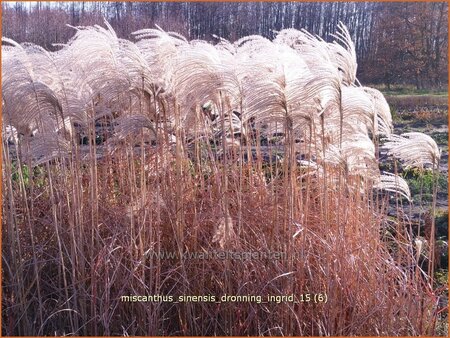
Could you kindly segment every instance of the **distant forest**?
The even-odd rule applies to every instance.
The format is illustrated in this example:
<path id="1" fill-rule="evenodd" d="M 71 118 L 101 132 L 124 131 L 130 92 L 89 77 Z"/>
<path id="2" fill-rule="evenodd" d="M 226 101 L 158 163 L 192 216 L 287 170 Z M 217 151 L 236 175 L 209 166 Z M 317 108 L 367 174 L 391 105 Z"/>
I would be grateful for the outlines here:
<path id="1" fill-rule="evenodd" d="M 423 3 L 417 2 L 388 3 L 384 2 L 250 2 L 243 3 L 231 2 L 69 2 L 2 2 L 2 22 L 3 36 L 22 42 L 31 42 L 52 50 L 58 49 L 54 44 L 67 42 L 74 34 L 74 29 L 66 25 L 79 26 L 98 24 L 103 25 L 103 18 L 109 21 L 120 37 L 131 39 L 131 32 L 144 28 L 154 28 L 155 24 L 165 30 L 177 32 L 190 39 L 202 39 L 215 42 L 220 37 L 233 41 L 247 35 L 258 34 L 271 39 L 275 32 L 286 28 L 305 29 L 328 41 L 332 40 L 338 23 L 342 21 L 349 29 L 356 46 L 359 67 L 358 79 L 365 84 L 383 84 L 390 88 L 394 85 L 415 85 L 417 89 L 446 88 L 448 80 L 448 4 L 444 2 Z"/>

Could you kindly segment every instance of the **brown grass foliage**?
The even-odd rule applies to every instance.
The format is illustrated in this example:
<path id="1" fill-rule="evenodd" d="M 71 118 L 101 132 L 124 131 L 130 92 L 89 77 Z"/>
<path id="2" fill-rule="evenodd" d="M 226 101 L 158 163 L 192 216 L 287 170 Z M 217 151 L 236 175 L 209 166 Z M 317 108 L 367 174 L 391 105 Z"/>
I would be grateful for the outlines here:
<path id="1" fill-rule="evenodd" d="M 153 174 L 139 172 L 140 162 L 119 159 L 96 164 L 98 179 L 93 179 L 90 164 L 78 172 L 67 171 L 57 162 L 45 173 L 42 186 L 21 186 L 19 182 L 13 182 L 13 200 L 6 189 L 4 199 L 15 203 L 14 213 L 4 227 L 4 332 L 19 335 L 66 333 L 105 335 L 117 334 L 142 335 L 152 334 L 207 335 L 279 335 L 284 334 L 307 335 L 399 334 L 406 335 L 431 332 L 432 300 L 412 258 L 412 247 L 405 222 L 397 224 L 395 238 L 384 237 L 379 233 L 391 231 L 393 226 L 367 206 L 373 203 L 358 193 L 348 193 L 343 176 L 341 185 L 301 187 L 296 182 L 294 209 L 289 210 L 290 196 L 284 192 L 282 179 L 266 183 L 262 172 L 252 166 L 241 168 L 242 174 L 235 168 L 223 169 L 206 177 L 184 163 L 178 169 L 174 165 Z M 211 252 L 222 249 L 212 241 L 216 224 L 222 213 L 223 193 L 227 195 L 229 211 L 237 238 L 224 249 L 238 252 L 257 251 L 268 252 L 280 251 L 286 254 L 282 259 L 217 260 L 179 259 L 159 259 L 148 252 Z M 252 303 L 130 303 L 119 300 L 124 295 L 256 295 L 297 295 L 307 293 L 326 293 L 327 304 L 303 303 L 260 304 Z M 293 239 L 293 234 L 299 229 L 288 220 L 290 211 L 301 225 L 301 232 Z M 229 188 L 222 193 L 219 183 L 227 174 Z M 131 214 L 126 206 L 139 205 Z M 95 188 L 98 197 L 93 200 L 91 193 Z M 343 173 L 329 173 L 330 177 Z"/>

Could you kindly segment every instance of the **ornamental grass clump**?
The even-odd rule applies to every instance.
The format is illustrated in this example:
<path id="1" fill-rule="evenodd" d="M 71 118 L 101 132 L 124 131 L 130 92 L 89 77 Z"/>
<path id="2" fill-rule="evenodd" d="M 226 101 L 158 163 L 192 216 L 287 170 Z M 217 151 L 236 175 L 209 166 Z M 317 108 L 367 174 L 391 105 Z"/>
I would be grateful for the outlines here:
<path id="1" fill-rule="evenodd" d="M 418 264 L 417 239 L 409 219 L 401 216 L 402 205 L 412 203 L 407 183 L 396 173 L 380 173 L 378 150 L 384 144 L 392 155 L 414 167 L 438 161 L 439 153 L 433 139 L 421 134 L 394 135 L 389 107 L 380 91 L 361 86 L 356 78 L 356 52 L 348 30 L 341 24 L 332 44 L 304 31 L 289 29 L 279 32 L 274 40 L 252 35 L 233 42 L 222 39 L 216 44 L 198 40 L 190 41 L 176 33 L 150 28 L 133 33 L 134 41 L 120 39 L 106 21 L 105 27 L 74 27 L 75 36 L 54 53 L 29 43 L 19 44 L 3 37 L 2 54 L 3 168 L 3 310 L 2 333 L 9 335 L 432 335 L 438 310 L 431 269 L 425 273 Z M 207 300 L 224 295 L 295 296 L 298 302 L 177 302 L 178 296 L 199 296 Z M 186 253 L 242 252 L 280 253 L 274 256 L 196 259 Z M 134 295 L 171 295 L 175 301 L 135 302 L 125 300 Z M 397 217 L 387 216 L 391 198 L 396 198 Z M 414 142 L 417 152 L 407 152 L 406 142 Z"/>

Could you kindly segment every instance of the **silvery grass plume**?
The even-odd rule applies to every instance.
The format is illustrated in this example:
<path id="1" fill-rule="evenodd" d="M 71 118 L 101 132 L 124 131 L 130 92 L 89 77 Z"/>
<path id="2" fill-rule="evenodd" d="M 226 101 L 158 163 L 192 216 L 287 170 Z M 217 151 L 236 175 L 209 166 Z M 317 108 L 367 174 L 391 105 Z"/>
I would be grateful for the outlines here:
<path id="1" fill-rule="evenodd" d="M 334 87 L 335 99 L 328 101 L 334 103 L 330 106 L 325 106 L 320 96 L 316 96 L 315 101 L 318 105 L 319 109 L 318 113 L 309 115 L 313 119 L 310 125 L 315 129 L 308 135 L 303 135 L 307 143 L 313 143 L 318 155 L 325 162 L 346 164 L 347 168 L 357 167 L 362 168 L 367 168 L 367 163 L 375 160 L 374 149 L 368 137 L 368 133 L 377 134 L 379 130 L 384 133 L 391 128 L 389 107 L 383 106 L 374 101 L 378 93 L 367 93 L 361 88 L 352 86 L 356 79 L 356 71 L 357 67 L 355 49 L 347 30 L 341 23 L 337 37 L 337 41 L 329 44 L 305 31 L 298 31 L 294 29 L 283 30 L 277 36 L 275 42 L 289 46 L 298 52 L 310 69 L 316 75 L 320 65 L 326 65 L 338 75 L 338 85 Z M 355 140 L 355 135 L 364 142 L 352 151 L 353 142 L 346 142 L 344 150 L 343 142 L 348 138 Z M 333 156 L 327 159 L 323 152 L 330 154 L 331 149 L 339 159 Z M 345 153 L 349 154 L 353 153 L 358 154 L 351 159 L 346 158 Z M 319 117 L 323 114 L 324 126 L 320 124 Z M 380 109 L 381 118 L 377 118 L 377 114 Z M 310 82 L 307 88 L 313 88 Z M 360 158 L 360 163 L 354 162 Z M 374 167 L 372 162 L 369 167 Z M 370 147 L 364 148 L 365 144 Z"/>
<path id="2" fill-rule="evenodd" d="M 72 90 L 67 108 L 79 124 L 86 126 L 105 114 L 109 114 L 113 111 L 119 111 L 123 108 L 122 103 L 126 96 L 131 97 L 129 92 L 134 86 L 128 70 L 133 68 L 129 65 L 125 66 L 121 62 L 121 49 L 123 45 L 118 38 L 111 26 L 107 25 L 107 30 L 99 26 L 87 27 L 74 27 L 76 34 L 64 47 L 60 52 L 61 61 L 71 65 L 64 73 Z M 141 80 L 139 88 L 146 82 Z"/>
<path id="3" fill-rule="evenodd" d="M 189 44 L 186 38 L 179 34 L 171 32 L 166 32 L 156 25 L 157 29 L 144 29 L 131 33 L 137 41 L 136 45 L 152 71 L 155 83 L 164 88 L 168 86 L 167 71 L 170 67 L 169 65 L 172 58 L 178 54 L 178 47 Z"/>
<path id="4" fill-rule="evenodd" d="M 142 134 L 146 136 L 144 141 L 150 142 L 156 140 L 156 132 L 155 128 L 154 123 L 148 116 L 136 114 L 134 115 L 130 115 L 118 117 L 115 121 L 116 122 L 115 129 L 115 134 L 113 140 L 121 141 L 125 139 L 129 136 L 138 136 Z"/>
<path id="5" fill-rule="evenodd" d="M 337 74 L 331 69 L 311 69 L 299 54 L 287 46 L 274 44 L 270 45 L 265 44 L 266 51 L 253 55 L 254 63 L 259 65 L 257 74 L 250 72 L 243 79 L 245 91 L 243 99 L 243 118 L 245 122 L 253 120 L 256 125 L 268 123 L 277 123 L 281 126 L 299 132 L 300 138 L 303 132 L 312 128 L 314 133 L 320 124 L 320 114 L 339 106 L 339 84 Z"/>
<path id="6" fill-rule="evenodd" d="M 376 111 L 371 98 L 361 87 L 350 87 L 342 86 L 342 105 L 344 124 L 344 129 L 351 133 L 357 130 L 367 135 L 369 133 L 376 134 L 378 130 L 378 122 L 376 116 Z"/>
<path id="7" fill-rule="evenodd" d="M 338 26 L 338 32 L 333 36 L 337 39 L 332 43 L 327 43 L 322 38 L 313 35 L 305 30 L 285 29 L 278 33 L 274 41 L 276 43 L 287 45 L 298 52 L 310 66 L 315 67 L 319 65 L 330 66 L 337 70 L 339 73 L 340 82 L 344 85 L 353 85 L 356 79 L 357 64 L 355 48 L 347 28 L 340 22 Z"/>
<path id="8" fill-rule="evenodd" d="M 145 50 L 141 50 L 138 45 L 130 41 L 118 38 L 112 27 L 106 22 L 107 29 L 98 26 L 90 27 L 76 27 L 76 35 L 66 44 L 61 52 L 61 58 L 67 61 L 73 59 L 78 61 L 71 67 L 69 77 L 73 88 L 78 88 L 78 92 L 72 93 L 70 103 L 78 113 L 78 120 L 82 123 L 86 124 L 90 121 L 99 119 L 104 116 L 146 115 L 154 121 L 161 120 L 161 115 L 163 108 L 159 98 L 165 91 L 163 84 L 159 79 L 158 73 L 161 69 L 161 65 L 154 62 L 149 62 Z M 165 117 L 170 121 L 170 116 Z"/>
<path id="9" fill-rule="evenodd" d="M 37 166 L 52 160 L 57 159 L 61 159 L 65 158 L 69 156 L 72 149 L 69 141 L 58 135 L 54 135 L 47 133 L 39 134 L 32 138 L 30 142 L 30 147 L 29 152 L 26 156 L 30 157 L 32 162 L 32 166 Z"/>
<path id="10" fill-rule="evenodd" d="M 134 33 L 139 40 L 137 44 L 147 58 L 152 57 L 155 61 L 153 63 L 163 70 L 161 75 L 165 89 L 172 97 L 173 108 L 179 112 L 181 125 L 189 136 L 198 135 L 199 126 L 197 113 L 205 103 L 211 101 L 221 115 L 233 105 L 236 105 L 238 94 L 240 87 L 234 71 L 236 69 L 235 60 L 228 51 L 216 47 L 204 41 L 196 40 L 189 42 L 178 34 L 164 32 L 160 30 L 143 30 Z M 207 129 L 202 132 L 208 133 Z M 198 125 L 193 126 L 194 122 Z"/>
<path id="11" fill-rule="evenodd" d="M 311 128 L 314 123 L 312 119 L 318 124 L 320 114 L 332 104 L 339 105 L 339 72 L 327 62 L 322 62 L 311 54 L 303 53 L 291 48 L 292 42 L 301 32 L 291 29 L 281 31 L 273 42 L 259 36 L 253 36 L 242 38 L 235 43 L 236 49 L 235 55 L 241 62 L 242 67 L 241 76 L 244 90 L 243 101 L 243 118 L 245 122 L 252 120 L 258 125 L 277 122 L 281 125 L 291 124 L 293 130 L 300 130 Z"/>
<path id="12" fill-rule="evenodd" d="M 376 89 L 367 87 L 361 87 L 364 92 L 369 95 L 373 105 L 375 114 L 374 117 L 375 134 L 388 136 L 393 133 L 393 128 L 392 117 L 389 106 L 385 98 L 381 92 Z"/>
<path id="13" fill-rule="evenodd" d="M 436 142 L 428 135 L 418 132 L 410 132 L 399 135 L 391 135 L 386 139 L 387 141 L 382 147 L 388 150 L 388 154 L 397 158 L 407 167 L 412 167 L 423 168 L 427 165 L 431 165 L 433 169 L 437 167 L 441 154 Z"/>
<path id="14" fill-rule="evenodd" d="M 397 193 L 405 197 L 409 201 L 411 201 L 411 195 L 409 187 L 406 181 L 401 177 L 397 175 L 387 172 L 383 172 L 379 177 L 373 188 Z"/>
<path id="15" fill-rule="evenodd" d="M 356 79 L 357 67 L 357 63 L 355 47 L 348 30 L 346 26 L 341 22 L 339 22 L 338 27 L 338 31 L 334 36 L 337 40 L 332 43 L 328 45 L 331 55 L 333 56 L 332 61 L 339 70 L 341 74 L 344 85 L 351 85 L 355 83 Z"/>
<path id="16" fill-rule="evenodd" d="M 325 117 L 323 125 L 325 135 L 330 143 L 341 148 L 343 141 L 348 138 L 352 138 L 357 134 L 368 138 L 368 133 L 374 131 L 373 120 L 374 109 L 369 97 L 358 88 L 342 86 L 341 89 L 341 108 L 338 110 L 332 110 Z M 327 143 L 322 146 L 327 148 Z"/>
<path id="17" fill-rule="evenodd" d="M 169 82 L 169 89 L 176 99 L 178 104 L 186 113 L 196 106 L 199 107 L 208 101 L 212 101 L 218 109 L 219 114 L 228 109 L 224 105 L 228 97 L 233 96 L 236 86 L 231 75 L 233 73 L 228 70 L 227 63 L 220 51 L 213 46 L 205 42 L 198 41 L 185 45 L 179 47 L 177 53 L 170 61 L 170 70 L 168 70 Z M 187 115 L 183 114 L 183 120 Z"/>
<path id="18" fill-rule="evenodd" d="M 379 175 L 378 164 L 375 157 L 375 148 L 373 143 L 364 133 L 356 133 L 353 135 L 345 138 L 341 145 L 329 144 L 326 148 L 324 154 L 318 157 L 325 163 L 329 164 L 342 168 L 347 175 L 360 175 L 367 178 L 376 179 Z"/>
<path id="19" fill-rule="evenodd" d="M 41 126 L 41 132 L 51 133 L 72 128 L 74 122 L 86 126 L 103 116 L 119 118 L 116 130 L 118 139 L 151 126 L 155 128 L 159 120 L 173 128 L 176 114 L 180 115 L 184 135 L 211 135 L 211 126 L 200 122 L 198 118 L 203 103 L 211 101 L 219 118 L 215 124 L 216 137 L 220 137 L 222 127 L 218 122 L 225 121 L 226 138 L 240 130 L 245 132 L 245 125 L 252 124 L 269 138 L 275 133 L 281 135 L 290 128 L 296 140 L 302 141 L 295 147 L 315 158 L 320 162 L 343 166 L 350 173 L 377 176 L 374 145 L 369 136 L 388 135 L 386 146 L 391 154 L 405 161 L 406 165 L 436 164 L 440 154 L 434 141 L 426 135 L 414 133 L 392 136 L 392 119 L 387 102 L 378 90 L 355 86 L 357 65 L 354 45 L 345 26 L 340 24 L 334 43 L 329 43 L 304 31 L 289 29 L 279 32 L 273 42 L 258 35 L 249 36 L 232 43 L 223 39 L 215 46 L 200 40 L 189 41 L 179 34 L 158 29 L 147 29 L 134 32 L 136 43 L 118 38 L 111 26 L 105 21 L 106 27 L 74 27 L 76 35 L 57 52 L 51 53 L 31 44 L 18 44 L 4 37 L 2 64 L 4 108 L 3 121 L 21 133 L 29 133 Z M 242 115 L 240 121 L 228 113 L 234 109 Z M 415 151 L 407 145 L 413 144 Z"/>
<path id="20" fill-rule="evenodd" d="M 346 172 L 350 174 L 362 175 L 371 177 L 378 176 L 377 162 L 375 154 L 375 147 L 373 141 L 369 137 L 369 133 L 376 135 L 379 130 L 388 131 L 392 127 L 388 123 L 377 119 L 377 108 L 373 105 L 372 97 L 359 87 L 348 87 L 344 86 L 341 88 L 342 98 L 342 111 L 334 110 L 330 111 L 327 117 L 324 121 L 324 132 L 325 136 L 324 140 L 316 135 L 320 133 L 316 131 L 316 134 L 308 143 L 313 142 L 318 158 L 324 162 L 335 165 L 342 165 Z M 377 127 L 382 125 L 382 129 Z"/>
<path id="21" fill-rule="evenodd" d="M 2 99 L 3 123 L 14 127 L 18 133 L 27 137 L 35 134 L 39 126 L 45 126 L 60 119 L 61 107 L 57 94 L 44 81 L 48 79 L 52 75 L 46 76 L 39 75 L 34 69 L 42 70 L 47 67 L 47 62 L 45 67 L 39 67 L 38 59 L 45 63 L 48 55 L 40 48 L 29 45 L 24 46 L 17 43 L 10 39 L 2 38 L 2 43 L 6 43 L 13 46 L 8 46 L 2 45 Z M 40 53 L 42 57 L 38 58 L 30 57 L 30 54 Z"/>

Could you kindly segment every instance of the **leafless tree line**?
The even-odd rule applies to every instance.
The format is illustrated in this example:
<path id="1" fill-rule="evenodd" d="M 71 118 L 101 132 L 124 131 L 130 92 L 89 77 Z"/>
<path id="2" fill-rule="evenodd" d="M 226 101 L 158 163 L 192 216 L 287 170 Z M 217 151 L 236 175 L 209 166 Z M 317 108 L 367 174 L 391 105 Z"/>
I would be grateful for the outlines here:
<path id="1" fill-rule="evenodd" d="M 32 42 L 51 50 L 56 50 L 55 43 L 66 43 L 76 32 L 65 24 L 75 26 L 101 24 L 106 17 L 120 37 L 129 38 L 131 32 L 144 28 L 153 28 L 156 24 L 168 31 L 175 31 L 191 39 L 204 39 L 213 41 L 220 37 L 233 41 L 243 36 L 255 34 L 273 38 L 277 31 L 287 28 L 304 29 L 329 41 L 333 39 L 332 34 L 341 20 L 348 27 L 354 41 L 359 62 L 359 78 L 367 83 L 392 85 L 397 84 L 414 84 L 418 89 L 445 86 L 448 78 L 447 62 L 448 36 L 447 14 L 448 6 L 446 2 L 422 3 L 328 2 L 253 2 L 239 3 L 221 2 L 215 3 L 205 2 L 55 2 L 14 2 L 2 4 L 2 15 L 3 35 L 19 42 Z"/>

